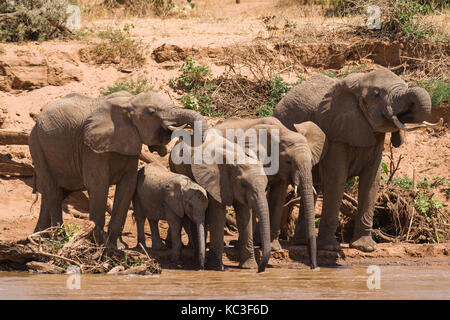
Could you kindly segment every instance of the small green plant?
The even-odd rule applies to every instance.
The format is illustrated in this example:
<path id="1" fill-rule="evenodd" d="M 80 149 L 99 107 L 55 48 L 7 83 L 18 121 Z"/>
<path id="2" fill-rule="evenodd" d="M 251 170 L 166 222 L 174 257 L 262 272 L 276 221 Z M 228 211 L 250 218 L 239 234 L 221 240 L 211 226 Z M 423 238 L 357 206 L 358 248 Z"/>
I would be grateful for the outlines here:
<path id="1" fill-rule="evenodd" d="M 350 74 L 364 71 L 366 67 L 366 64 L 359 64 L 361 65 L 354 66 L 350 69 L 339 74 L 339 77 L 345 77 L 349 75 Z M 334 76 L 330 76 L 333 77 L 331 78 L 336 77 L 336 76 L 333 70 L 329 72 L 333 72 Z"/>
<path id="2" fill-rule="evenodd" d="M 258 108 L 258 116 L 261 117 L 273 116 L 273 111 L 277 104 L 286 93 L 292 88 L 300 84 L 305 81 L 304 77 L 300 75 L 296 78 L 299 79 L 294 83 L 288 83 L 283 80 L 280 76 L 275 75 L 270 78 L 269 84 L 270 90 L 269 101 L 263 105 Z"/>
<path id="3" fill-rule="evenodd" d="M 185 108 L 191 109 L 197 111 L 206 116 L 213 116 L 217 114 L 211 107 L 211 103 L 212 99 L 210 95 L 215 86 L 211 79 L 211 71 L 208 66 L 196 65 L 196 61 L 189 57 L 187 57 L 179 70 L 181 72 L 180 76 L 169 80 L 169 85 L 173 88 L 185 92 L 185 93 L 181 100 Z"/>
<path id="4" fill-rule="evenodd" d="M 431 216 L 436 212 L 437 212 L 446 207 L 439 200 L 430 198 L 421 193 L 419 193 L 415 198 L 413 201 L 413 205 L 416 210 L 420 213 L 426 217 L 427 222 L 431 222 Z"/>
<path id="5" fill-rule="evenodd" d="M 119 81 L 116 81 L 113 85 L 106 88 L 101 88 L 100 93 L 105 96 L 116 92 L 122 91 L 126 91 L 134 95 L 145 92 L 153 91 L 153 86 L 150 84 L 148 79 L 141 75 L 140 75 L 135 79 L 131 79 Z"/>
<path id="6" fill-rule="evenodd" d="M 87 49 L 88 56 L 98 64 L 108 64 L 106 63 L 118 64 L 124 67 L 129 67 L 133 68 L 141 66 L 145 63 L 148 46 L 143 44 L 142 40 L 136 40 L 131 37 L 131 31 L 135 25 L 126 23 L 122 29 L 116 29 L 109 27 L 104 31 L 98 33 L 99 38 L 103 40 L 99 43 L 92 46 Z"/>
<path id="7" fill-rule="evenodd" d="M 359 177 L 357 176 L 355 177 L 354 177 L 347 182 L 345 186 L 345 190 L 347 191 L 351 189 L 359 180 Z"/>
<path id="8" fill-rule="evenodd" d="M 389 173 L 389 169 L 384 159 L 382 159 L 381 166 L 382 171 L 381 174 L 381 178 L 386 184 L 388 181 Z"/>
<path id="9" fill-rule="evenodd" d="M 443 77 L 441 78 L 432 78 L 428 80 L 418 82 L 419 86 L 424 88 L 429 94 L 431 98 L 432 104 L 433 108 L 434 107 L 440 106 L 444 104 L 450 105 L 450 80 Z"/>
<path id="10" fill-rule="evenodd" d="M 196 90 L 208 84 L 211 75 L 211 71 L 209 67 L 201 65 L 196 65 L 196 61 L 189 57 L 187 57 L 182 65 L 179 70 L 181 73 L 180 77 L 170 79 L 169 83 L 172 88 L 180 89 L 184 91 Z"/>
<path id="11" fill-rule="evenodd" d="M 337 76 L 337 72 L 332 70 L 327 70 L 329 71 L 325 71 L 319 72 L 319 73 L 329 77 L 332 78 L 336 78 Z"/>
<path id="12" fill-rule="evenodd" d="M 81 226 L 76 225 L 72 224 L 66 224 L 68 225 L 64 225 L 64 227 L 59 229 L 57 232 L 57 235 L 60 236 L 64 236 L 64 239 L 66 242 L 70 240 L 74 234 L 76 230 L 80 230 L 82 229 Z"/>
<path id="13" fill-rule="evenodd" d="M 405 177 L 396 177 L 392 178 L 392 185 L 400 187 L 401 189 L 410 190 L 411 190 L 413 186 L 413 182 L 412 179 L 407 176 L 403 176 Z"/>

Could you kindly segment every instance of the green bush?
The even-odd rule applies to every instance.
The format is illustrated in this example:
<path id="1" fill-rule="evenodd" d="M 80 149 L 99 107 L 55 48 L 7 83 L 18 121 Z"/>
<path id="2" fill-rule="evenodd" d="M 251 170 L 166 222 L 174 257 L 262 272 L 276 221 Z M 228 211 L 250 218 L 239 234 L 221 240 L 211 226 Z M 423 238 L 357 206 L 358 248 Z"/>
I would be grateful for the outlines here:
<path id="1" fill-rule="evenodd" d="M 298 80 L 294 83 L 288 83 L 284 81 L 281 77 L 277 75 L 273 75 L 270 79 L 269 83 L 270 87 L 270 92 L 269 101 L 263 105 L 258 108 L 258 116 L 263 117 L 272 116 L 274 109 L 278 103 L 287 92 L 292 88 L 300 84 L 306 80 L 303 76 L 298 76 Z"/>
<path id="2" fill-rule="evenodd" d="M 145 92 L 152 91 L 153 87 L 145 77 L 140 75 L 135 79 L 137 80 L 132 79 L 120 81 L 116 81 L 113 86 L 109 86 L 105 89 L 102 87 L 100 93 L 105 96 L 113 93 L 121 91 L 125 91 L 129 92 L 134 95 Z"/>
<path id="3" fill-rule="evenodd" d="M 189 57 L 187 57 L 179 70 L 181 72 L 180 76 L 169 80 L 169 85 L 174 89 L 179 90 L 186 93 L 181 100 L 185 108 L 191 109 L 199 112 L 205 116 L 212 116 L 217 115 L 211 106 L 212 99 L 211 96 L 212 91 L 215 86 L 211 78 L 211 71 L 209 67 L 201 65 L 196 65 L 196 61 Z"/>
<path id="4" fill-rule="evenodd" d="M 42 41 L 68 35 L 69 31 L 65 26 L 67 15 L 66 11 L 68 4 L 68 0 L 21 0 L 9 1 L 2 0 L 0 3 L 0 41 L 5 42 L 38 41 Z"/>
<path id="5" fill-rule="evenodd" d="M 445 78 L 432 78 L 426 81 L 421 81 L 417 84 L 427 90 L 431 98 L 433 108 L 434 107 L 440 106 L 444 104 L 450 105 L 450 81 Z"/>
<path id="6" fill-rule="evenodd" d="M 122 29 L 116 29 L 109 27 L 104 31 L 99 32 L 98 36 L 103 40 L 99 43 L 91 46 L 86 50 L 90 59 L 99 64 L 109 63 L 118 64 L 124 67 L 129 67 L 133 68 L 141 66 L 145 64 L 148 45 L 143 44 L 141 40 L 136 40 L 131 37 L 131 31 L 135 25 L 126 23 Z"/>

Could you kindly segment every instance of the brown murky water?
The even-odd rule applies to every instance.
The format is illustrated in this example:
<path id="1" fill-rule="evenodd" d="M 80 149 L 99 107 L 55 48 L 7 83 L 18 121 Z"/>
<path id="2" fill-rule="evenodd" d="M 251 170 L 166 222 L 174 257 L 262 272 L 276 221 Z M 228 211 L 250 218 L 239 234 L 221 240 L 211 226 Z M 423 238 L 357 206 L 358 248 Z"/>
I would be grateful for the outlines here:
<path id="1" fill-rule="evenodd" d="M 438 299 L 450 299 L 450 265 L 438 266 L 380 266 L 380 288 L 370 290 L 367 285 L 368 277 L 376 274 L 367 274 L 367 266 L 360 266 L 329 268 L 321 268 L 318 272 L 304 269 L 290 269 L 268 268 L 264 274 L 258 274 L 252 271 L 235 269 L 223 272 L 204 271 L 166 270 L 159 276 L 127 276 L 81 275 L 79 289 L 68 289 L 67 284 L 70 275 L 36 275 L 25 273 L 0 272 L 0 299 Z M 376 285 L 376 281 L 371 278 L 369 284 Z"/>

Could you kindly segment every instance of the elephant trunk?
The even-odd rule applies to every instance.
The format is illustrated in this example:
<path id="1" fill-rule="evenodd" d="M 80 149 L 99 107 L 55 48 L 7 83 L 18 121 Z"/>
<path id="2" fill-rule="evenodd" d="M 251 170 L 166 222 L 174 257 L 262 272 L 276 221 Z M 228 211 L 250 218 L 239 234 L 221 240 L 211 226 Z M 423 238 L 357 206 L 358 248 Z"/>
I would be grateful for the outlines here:
<path id="1" fill-rule="evenodd" d="M 205 234 L 204 221 L 203 221 L 196 224 L 197 230 L 198 254 L 197 258 L 198 260 L 198 264 L 201 269 L 204 269 L 205 263 Z"/>
<path id="2" fill-rule="evenodd" d="M 196 128 L 194 124 L 197 124 L 197 128 L 200 129 L 198 126 L 201 125 L 201 131 L 199 133 L 203 135 L 205 131 L 208 127 L 206 121 L 202 115 L 194 110 L 190 110 L 176 107 L 169 109 L 169 114 L 164 122 L 166 127 L 172 130 L 176 129 L 176 127 L 182 128 L 186 124 L 192 128 Z"/>
<path id="3" fill-rule="evenodd" d="M 258 215 L 259 219 L 259 224 L 260 236 L 261 240 L 262 256 L 258 268 L 258 272 L 264 272 L 268 262 L 270 258 L 271 251 L 270 242 L 270 229 L 269 210 L 266 197 L 264 191 L 259 193 L 260 194 L 257 198 L 253 207 L 253 212 Z"/>
<path id="4" fill-rule="evenodd" d="M 303 167 L 300 174 L 298 175 L 296 180 L 304 208 L 302 208 L 305 215 L 307 244 L 310 261 L 310 268 L 314 270 L 317 266 L 317 255 L 315 223 L 315 203 L 311 168 Z"/>
<path id="5" fill-rule="evenodd" d="M 420 87 L 414 87 L 407 90 L 406 95 L 411 104 L 411 107 L 408 113 L 408 117 L 403 121 L 410 122 L 421 122 L 428 119 L 428 118 L 431 113 L 431 109 L 432 105 L 430 96 L 426 90 Z"/>
<path id="6" fill-rule="evenodd" d="M 443 121 L 442 117 L 438 123 L 430 123 L 423 120 L 428 118 L 431 112 L 431 99 L 428 93 L 425 89 L 418 87 L 413 87 L 405 90 L 400 94 L 394 96 L 392 103 L 401 107 L 400 111 L 395 114 L 391 106 L 387 106 L 385 114 L 387 118 L 391 119 L 396 127 L 401 130 L 410 131 L 424 127 L 428 127 L 442 125 Z M 421 122 L 418 126 L 407 126 L 403 123 L 418 123 Z"/>

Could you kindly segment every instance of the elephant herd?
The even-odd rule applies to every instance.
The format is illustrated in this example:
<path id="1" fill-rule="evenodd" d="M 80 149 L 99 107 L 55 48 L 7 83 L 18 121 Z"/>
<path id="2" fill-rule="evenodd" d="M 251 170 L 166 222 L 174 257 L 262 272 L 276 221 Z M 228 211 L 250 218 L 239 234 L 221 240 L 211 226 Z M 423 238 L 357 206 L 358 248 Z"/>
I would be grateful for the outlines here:
<path id="1" fill-rule="evenodd" d="M 105 97 L 92 98 L 76 93 L 67 95 L 52 103 L 40 113 L 29 139 L 29 147 L 35 168 L 34 191 L 43 194 L 36 231 L 62 224 L 62 200 L 73 191 L 87 190 L 89 195 L 89 217 L 95 224 L 94 235 L 96 242 L 115 247 L 126 220 L 128 208 L 132 202 L 137 226 L 138 245 L 146 246 L 144 227 L 146 219 L 150 224 L 153 248 L 160 249 L 162 245 L 157 220 L 168 220 L 173 260 L 180 259 L 182 225 L 187 232 L 200 268 L 223 270 L 222 260 L 226 206 L 234 206 L 239 236 L 237 244 L 240 267 L 264 271 L 270 257 L 270 252 L 281 248 L 279 241 L 281 214 L 288 186 L 293 186 L 300 196 L 300 212 L 293 243 L 307 245 L 312 269 L 317 267 L 317 249 L 337 251 L 341 248 L 334 235 L 338 226 L 338 213 L 348 178 L 359 176 L 358 208 L 351 247 L 364 251 L 372 251 L 377 248 L 371 236 L 373 213 L 379 183 L 381 159 L 386 132 L 390 132 L 392 145 L 398 148 L 403 142 L 403 132 L 434 124 L 425 121 L 431 113 L 431 98 L 423 88 L 411 87 L 392 72 L 384 68 L 366 73 L 354 73 L 339 81 L 319 74 L 289 91 L 275 108 L 273 117 L 253 119 L 227 119 L 209 129 L 203 116 L 192 110 L 180 108 L 163 95 L 153 92 L 133 96 L 126 92 L 118 92 Z M 179 143 L 190 149 L 191 162 L 174 162 L 174 151 L 169 156 L 170 170 L 154 162 L 138 170 L 138 161 L 143 143 L 161 156 L 168 154 L 167 146 L 174 134 L 186 125 L 192 128 L 201 123 L 200 137 L 190 144 L 179 138 Z M 277 154 L 277 171 L 268 173 L 263 160 L 246 146 L 242 149 L 235 137 L 229 139 L 226 132 L 231 129 L 266 133 L 276 144 L 276 149 L 266 151 Z M 214 150 L 215 154 L 235 159 L 241 149 L 244 161 L 199 161 L 191 158 L 198 148 Z M 116 185 L 114 200 L 108 232 L 104 233 L 106 204 L 110 185 Z M 314 210 L 318 190 L 323 193 L 323 207 L 316 245 Z M 259 241 L 262 253 L 258 266 L 255 257 L 254 244 Z M 205 247 L 207 229 L 210 237 L 208 256 Z M 405 123 L 420 123 L 409 128 Z"/>

